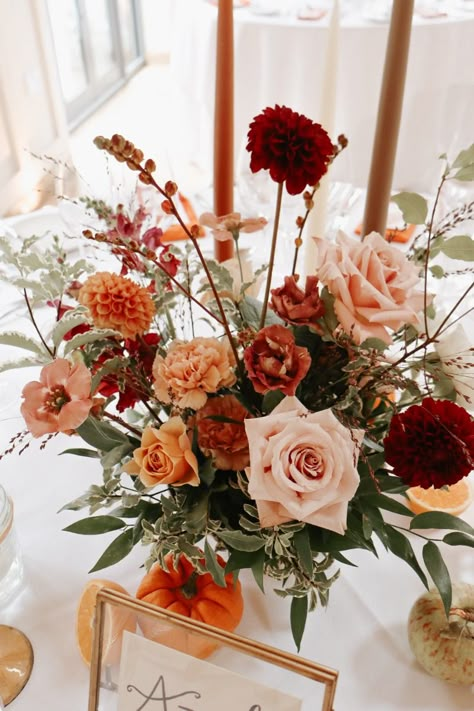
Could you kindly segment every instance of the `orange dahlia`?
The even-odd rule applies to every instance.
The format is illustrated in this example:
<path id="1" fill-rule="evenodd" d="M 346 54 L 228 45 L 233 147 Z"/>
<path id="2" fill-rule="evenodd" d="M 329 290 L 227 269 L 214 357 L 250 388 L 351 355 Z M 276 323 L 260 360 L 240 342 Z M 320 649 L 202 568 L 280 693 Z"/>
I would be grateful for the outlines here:
<path id="1" fill-rule="evenodd" d="M 80 291 L 78 297 L 79 302 L 88 308 L 94 325 L 100 328 L 111 328 L 121 332 L 125 338 L 133 338 L 148 331 L 155 312 L 155 307 L 148 291 L 128 278 L 108 272 L 100 272 L 87 279 Z"/>

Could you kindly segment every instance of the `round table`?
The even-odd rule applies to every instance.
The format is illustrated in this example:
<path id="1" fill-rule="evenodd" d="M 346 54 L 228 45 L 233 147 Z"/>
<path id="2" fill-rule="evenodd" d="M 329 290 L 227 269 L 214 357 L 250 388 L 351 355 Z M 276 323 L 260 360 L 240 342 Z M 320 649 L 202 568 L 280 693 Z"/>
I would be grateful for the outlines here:
<path id="1" fill-rule="evenodd" d="M 442 5 L 446 15 L 429 19 L 415 12 L 401 126 L 393 185 L 397 189 L 431 193 L 436 187 L 441 165 L 438 156 L 443 152 L 454 155 L 472 143 L 471 118 L 474 112 L 474 16 L 460 0 Z M 317 121 L 324 72 L 329 12 L 318 21 L 300 20 L 296 14 L 268 15 L 255 14 L 251 5 L 234 10 L 235 80 L 235 151 L 237 180 L 240 162 L 249 160 L 244 148 L 249 122 L 268 105 L 283 104 Z M 335 162 L 331 170 L 331 179 L 344 181 L 364 188 L 367 184 L 389 22 L 366 18 L 362 11 L 365 3 L 345 2 L 341 7 L 334 138 L 343 132 L 349 140 L 349 146 Z M 190 157 L 209 175 L 212 168 L 216 25 L 217 11 L 215 5 L 205 0 L 176 0 L 171 47 L 171 73 L 176 92 L 176 104 L 168 109 L 175 113 L 178 126 L 182 120 L 180 143 L 169 150 Z"/>

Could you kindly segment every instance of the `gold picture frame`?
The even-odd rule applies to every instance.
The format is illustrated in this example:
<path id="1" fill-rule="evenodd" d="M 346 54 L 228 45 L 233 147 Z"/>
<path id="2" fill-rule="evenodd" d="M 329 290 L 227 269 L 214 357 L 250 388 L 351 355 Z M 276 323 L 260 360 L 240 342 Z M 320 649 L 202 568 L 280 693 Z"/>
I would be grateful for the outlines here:
<path id="1" fill-rule="evenodd" d="M 114 590 L 104 588 L 98 592 L 95 612 L 91 663 L 88 711 L 99 711 L 100 688 L 109 688 L 113 686 L 102 683 L 102 660 L 104 648 L 104 623 L 107 612 L 107 606 L 118 608 L 123 614 L 132 613 L 158 623 L 164 624 L 178 632 L 204 639 L 242 654 L 276 666 L 325 686 L 321 711 L 334 711 L 334 701 L 338 675 L 338 671 L 309 660 L 267 645 L 180 615 Z"/>

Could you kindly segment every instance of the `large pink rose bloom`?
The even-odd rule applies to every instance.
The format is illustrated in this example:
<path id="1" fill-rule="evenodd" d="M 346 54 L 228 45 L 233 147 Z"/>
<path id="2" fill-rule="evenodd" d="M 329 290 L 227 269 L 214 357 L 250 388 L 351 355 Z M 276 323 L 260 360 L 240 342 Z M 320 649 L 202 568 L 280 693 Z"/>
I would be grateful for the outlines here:
<path id="1" fill-rule="evenodd" d="M 348 502 L 353 498 L 359 483 L 359 476 L 356 468 L 360 444 L 364 434 L 362 430 L 349 430 L 341 424 L 329 409 L 314 413 L 309 412 L 295 396 L 284 398 L 269 416 L 245 420 L 250 454 L 250 467 L 246 470 L 249 480 L 249 494 L 255 499 L 262 527 L 268 527 L 294 520 L 301 521 L 343 534 L 346 528 Z"/>
<path id="2" fill-rule="evenodd" d="M 91 384 L 91 374 L 83 363 L 72 363 L 65 359 L 57 359 L 42 368 L 39 381 L 34 381 L 27 384 L 22 391 L 24 401 L 21 406 L 21 413 L 31 434 L 35 437 L 39 437 L 49 433 L 63 432 L 70 433 L 85 421 L 93 404 L 90 394 Z"/>
<path id="3" fill-rule="evenodd" d="M 423 293 L 415 288 L 420 283 L 418 268 L 407 260 L 406 256 L 396 247 L 390 244 L 377 233 L 372 232 L 362 241 L 351 239 L 340 232 L 335 244 L 331 243 L 322 238 L 315 237 L 317 248 L 316 272 L 319 279 L 335 298 L 334 309 L 343 330 L 352 337 L 355 343 L 360 344 L 367 338 L 376 337 L 388 344 L 393 343 L 388 329 L 395 331 L 406 324 L 418 324 L 419 314 L 423 307 Z"/>

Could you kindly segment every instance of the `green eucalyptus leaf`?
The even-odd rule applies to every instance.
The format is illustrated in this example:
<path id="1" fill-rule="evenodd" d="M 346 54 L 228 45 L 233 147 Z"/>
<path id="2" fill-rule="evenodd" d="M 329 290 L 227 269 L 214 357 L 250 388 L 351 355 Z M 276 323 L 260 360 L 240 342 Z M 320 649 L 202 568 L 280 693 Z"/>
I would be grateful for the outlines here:
<path id="1" fill-rule="evenodd" d="M 265 592 L 264 587 L 264 578 L 265 556 L 265 551 L 263 547 L 253 553 L 253 561 L 251 567 L 252 573 L 255 580 L 258 586 L 263 594 Z"/>
<path id="2" fill-rule="evenodd" d="M 295 533 L 292 540 L 303 568 L 308 575 L 312 577 L 313 571 L 313 556 L 310 544 L 308 530 L 304 528 Z"/>
<path id="3" fill-rule="evenodd" d="M 246 552 L 250 552 L 258 550 L 265 545 L 265 541 L 262 537 L 243 534 L 239 531 L 217 531 L 216 536 L 233 549 Z"/>
<path id="4" fill-rule="evenodd" d="M 96 535 L 124 528 L 126 524 L 118 518 L 108 515 L 99 515 L 90 517 L 77 521 L 63 529 L 65 531 L 85 535 Z"/>
<path id="5" fill-rule="evenodd" d="M 446 614 L 448 618 L 452 600 L 452 587 L 449 572 L 437 546 L 433 541 L 428 541 L 423 548 L 423 557 L 426 567 L 434 582 L 440 594 Z"/>
<path id="6" fill-rule="evenodd" d="M 466 521 L 462 519 L 445 512 L 435 511 L 431 512 L 426 512 L 416 515 L 410 523 L 410 530 L 425 529 L 443 529 L 461 531 L 473 536 L 474 536 L 474 528 Z"/>
<path id="7" fill-rule="evenodd" d="M 51 356 L 45 354 L 42 356 L 28 356 L 17 360 L 5 361 L 0 364 L 0 373 L 3 372 L 14 369 L 30 367 L 38 365 L 42 365 L 47 363 L 51 361 Z"/>
<path id="8" fill-rule="evenodd" d="M 83 448 L 70 448 L 63 451 L 59 453 L 60 455 L 69 454 L 76 456 L 79 456 L 91 458 L 100 458 L 100 453 L 95 450 Z"/>
<path id="9" fill-rule="evenodd" d="M 366 503 L 372 506 L 401 515 L 406 516 L 413 517 L 413 512 L 406 506 L 400 502 L 384 494 L 380 494 L 371 494 L 361 497 L 361 503 L 362 507 Z"/>
<path id="10" fill-rule="evenodd" d="M 401 192 L 391 197 L 391 201 L 393 202 L 398 206 L 402 213 L 404 221 L 408 224 L 420 225 L 425 223 L 428 210 L 428 204 L 425 198 L 416 193 L 408 192 Z"/>
<path id="11" fill-rule="evenodd" d="M 440 249 L 445 255 L 452 259 L 456 259 L 466 261 L 474 261 L 474 239 L 468 235 L 456 235 L 446 240 L 441 244 Z"/>
<path id="12" fill-rule="evenodd" d="M 452 165 L 453 168 L 463 168 L 468 166 L 474 164 L 474 142 L 470 147 L 461 151 L 457 156 Z"/>
<path id="13" fill-rule="evenodd" d="M 86 315 L 88 310 L 84 307 L 80 306 L 72 310 L 66 312 L 56 324 L 52 333 L 52 339 L 55 347 L 58 347 L 65 335 L 74 327 L 84 324 L 87 320 Z"/>
<path id="14" fill-rule="evenodd" d="M 263 397 L 262 408 L 265 413 L 270 413 L 285 397 L 283 393 L 279 390 L 274 390 L 266 392 Z"/>
<path id="15" fill-rule="evenodd" d="M 76 350 L 85 345 L 110 338 L 122 338 L 120 333 L 111 329 L 95 329 L 74 335 L 69 341 L 64 342 L 64 346 L 63 351 L 65 355 Z M 86 322 L 84 318 L 84 323 Z"/>
<path id="16" fill-rule="evenodd" d="M 127 556 L 133 548 L 133 539 L 134 533 L 133 528 L 129 528 L 122 532 L 108 547 L 100 557 L 89 573 L 92 573 L 115 564 Z"/>
<path id="17" fill-rule="evenodd" d="M 308 602 L 307 595 L 303 597 L 293 597 L 291 604 L 290 619 L 293 638 L 298 651 L 299 652 L 304 631 L 308 612 Z"/>
<path id="18" fill-rule="evenodd" d="M 388 347 L 386 342 L 379 338 L 371 337 L 363 341 L 360 346 L 360 349 L 365 350 L 371 349 L 381 352 L 385 351 Z"/>
<path id="19" fill-rule="evenodd" d="M 445 535 L 443 539 L 443 542 L 449 545 L 454 546 L 458 546 L 458 545 L 471 547 L 474 548 L 474 538 L 462 532 L 452 532 Z"/>
<path id="20" fill-rule="evenodd" d="M 104 469 L 109 469 L 122 462 L 125 457 L 132 452 L 134 448 L 132 444 L 128 441 L 124 443 L 114 447 L 105 453 L 101 458 L 101 463 Z"/>
<path id="21" fill-rule="evenodd" d="M 209 544 L 207 537 L 204 544 L 204 551 L 206 567 L 208 571 L 211 575 L 215 583 L 221 587 L 226 588 L 225 572 L 224 569 L 220 564 L 217 558 L 214 550 Z"/>
<path id="22" fill-rule="evenodd" d="M 430 266 L 429 269 L 432 275 L 436 278 L 443 278 L 445 274 L 445 272 L 443 268 L 439 265 L 433 265 L 435 266 Z"/>
<path id="23" fill-rule="evenodd" d="M 453 176 L 454 179 L 461 181 L 466 181 L 466 182 L 474 180 L 474 163 L 458 170 Z"/>
<path id="24" fill-rule="evenodd" d="M 391 552 L 404 561 L 415 571 L 425 587 L 428 589 L 428 582 L 425 574 L 421 568 L 417 560 L 410 542 L 401 532 L 388 525 L 386 525 L 385 530 L 387 545 Z"/>
<path id="25" fill-rule="evenodd" d="M 39 342 L 19 332 L 5 332 L 0 334 L 0 345 L 7 345 L 31 351 L 37 354 L 44 355 L 46 354 L 45 347 Z M 49 359 L 51 357 L 48 353 Z"/>
<path id="26" fill-rule="evenodd" d="M 115 428 L 107 422 L 99 420 L 90 415 L 76 430 L 80 437 L 88 444 L 104 452 L 110 451 L 119 445 L 128 444 L 129 441 L 126 435 Z"/>

